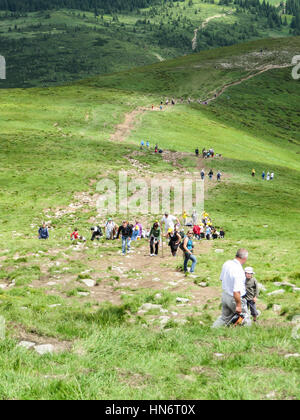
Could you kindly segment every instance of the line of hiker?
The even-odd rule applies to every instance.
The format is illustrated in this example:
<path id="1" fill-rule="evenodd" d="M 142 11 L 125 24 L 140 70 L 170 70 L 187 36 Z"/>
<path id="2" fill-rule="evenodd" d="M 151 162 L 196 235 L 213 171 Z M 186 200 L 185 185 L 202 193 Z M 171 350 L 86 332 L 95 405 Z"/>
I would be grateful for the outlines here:
<path id="1" fill-rule="evenodd" d="M 205 169 L 203 168 L 200 173 L 201 177 L 201 178 L 204 182 L 206 175 Z M 210 180 L 212 180 L 214 176 L 214 172 L 213 169 L 210 169 L 209 173 L 208 171 L 208 176 Z M 222 174 L 219 169 L 217 172 L 217 181 L 220 182 L 222 177 Z"/>
<path id="2" fill-rule="evenodd" d="M 269 172 L 263 171 L 261 176 L 262 180 L 265 180 L 270 181 L 274 180 L 274 172 Z M 253 178 L 256 176 L 256 170 L 254 169 L 252 169 L 251 174 Z"/>

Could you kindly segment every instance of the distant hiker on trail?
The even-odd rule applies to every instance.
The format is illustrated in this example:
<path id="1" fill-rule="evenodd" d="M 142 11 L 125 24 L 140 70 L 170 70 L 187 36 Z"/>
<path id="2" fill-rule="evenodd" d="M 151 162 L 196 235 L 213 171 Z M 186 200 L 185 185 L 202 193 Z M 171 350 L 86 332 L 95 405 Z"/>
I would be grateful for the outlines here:
<path id="1" fill-rule="evenodd" d="M 220 171 L 218 171 L 217 176 L 217 180 L 220 181 L 221 181 L 221 177 L 222 175 Z"/>
<path id="2" fill-rule="evenodd" d="M 137 220 L 133 228 L 132 240 L 135 241 L 141 238 L 143 233 L 143 229 L 141 223 L 140 224 Z"/>
<path id="3" fill-rule="evenodd" d="M 194 225 L 193 229 L 193 233 L 195 237 L 197 240 L 201 240 L 201 230 L 200 226 L 196 225 Z"/>
<path id="4" fill-rule="evenodd" d="M 141 142 L 141 146 L 140 147 L 142 151 L 145 145 L 145 143 L 143 139 Z"/>
<path id="5" fill-rule="evenodd" d="M 197 157 L 199 157 L 199 151 L 198 147 L 195 151 L 196 158 Z"/>
<path id="6" fill-rule="evenodd" d="M 156 143 L 155 150 L 156 155 L 158 152 L 158 145 Z"/>
<path id="7" fill-rule="evenodd" d="M 109 218 L 105 226 L 106 239 L 108 240 L 112 240 L 114 239 L 117 232 L 117 227 L 116 225 L 111 218 Z"/>
<path id="8" fill-rule="evenodd" d="M 212 230 L 210 226 L 207 226 L 206 229 L 205 233 L 207 241 L 208 240 L 212 239 L 211 238 Z"/>
<path id="9" fill-rule="evenodd" d="M 198 214 L 196 210 L 194 208 L 192 215 L 192 222 L 193 226 L 196 225 L 197 225 L 198 219 Z"/>
<path id="10" fill-rule="evenodd" d="M 263 171 L 262 176 L 262 180 L 265 180 L 265 171 Z"/>
<path id="11" fill-rule="evenodd" d="M 158 254 L 160 241 L 161 239 L 161 230 L 158 222 L 155 222 L 150 232 L 150 256 L 157 256 Z M 155 253 L 154 250 L 154 246 L 155 248 Z"/>
<path id="12" fill-rule="evenodd" d="M 148 140 L 146 143 L 147 150 L 148 149 L 150 148 L 150 144 Z"/>
<path id="13" fill-rule="evenodd" d="M 154 110 L 154 105 L 152 105 L 152 110 Z"/>
<path id="14" fill-rule="evenodd" d="M 174 107 L 175 103 L 175 100 L 173 98 L 172 100 L 172 104 Z"/>
<path id="15" fill-rule="evenodd" d="M 204 147 L 202 150 L 202 155 L 204 159 L 206 156 L 206 150 Z"/>
<path id="16" fill-rule="evenodd" d="M 43 224 L 39 229 L 38 233 L 39 237 L 39 239 L 44 240 L 48 239 L 49 237 L 49 233 L 48 228 L 44 222 Z"/>
<path id="17" fill-rule="evenodd" d="M 205 178 L 205 171 L 206 170 L 202 169 L 201 174 L 201 179 L 204 180 Z"/>
<path id="18" fill-rule="evenodd" d="M 71 235 L 71 240 L 77 240 L 79 239 L 79 235 L 77 227 Z"/>
<path id="19" fill-rule="evenodd" d="M 102 230 L 100 226 L 95 226 L 91 228 L 92 233 L 93 231 L 91 241 L 94 241 L 95 239 L 100 240 L 100 239 L 103 235 L 103 234 Z"/>
<path id="20" fill-rule="evenodd" d="M 212 169 L 211 169 L 208 175 L 209 175 L 210 180 L 212 180 L 214 173 Z"/>
<path id="21" fill-rule="evenodd" d="M 192 266 L 190 270 L 190 273 L 194 273 L 197 262 L 196 258 L 193 254 L 193 247 L 194 249 L 192 237 L 193 239 L 193 231 L 189 230 L 186 237 L 184 238 L 183 245 L 182 245 L 185 258 L 184 261 L 184 272 L 187 273 L 188 271 L 188 263 L 190 259 L 192 262 Z"/>
<path id="22" fill-rule="evenodd" d="M 71 235 L 71 241 L 79 241 L 86 242 L 86 238 L 85 237 L 79 236 L 79 235 L 77 227 Z"/>
<path id="23" fill-rule="evenodd" d="M 272 172 L 270 176 L 270 179 L 273 180 L 274 178 L 274 173 Z"/>
<path id="24" fill-rule="evenodd" d="M 223 239 L 225 238 L 225 232 L 223 228 L 221 228 L 220 231 L 220 238 Z"/>
<path id="25" fill-rule="evenodd" d="M 166 106 L 168 106 L 169 102 L 168 98 L 166 101 Z"/>
<path id="26" fill-rule="evenodd" d="M 256 322 L 258 314 L 258 312 L 256 306 L 257 298 L 259 294 L 259 290 L 257 280 L 252 276 L 255 274 L 252 267 L 248 267 L 245 269 L 246 281 L 246 297 L 248 310 L 250 307 L 250 311 L 253 318 L 253 321 Z"/>
<path id="27" fill-rule="evenodd" d="M 180 224 L 180 223 L 177 217 L 170 215 L 167 213 L 166 212 L 164 216 L 161 220 L 161 223 L 162 225 L 165 224 L 165 234 L 167 234 L 169 229 L 171 228 L 173 231 L 176 223 Z"/>
<path id="28" fill-rule="evenodd" d="M 256 172 L 255 169 L 252 169 L 252 174 L 251 172 L 252 177 L 255 177 Z"/>
<path id="29" fill-rule="evenodd" d="M 220 278 L 222 285 L 223 292 L 222 297 L 222 315 L 217 319 L 213 325 L 213 328 L 229 325 L 232 319 L 236 314 L 244 316 L 244 325 L 251 326 L 251 320 L 247 308 L 246 294 L 245 277 L 245 273 L 243 269 L 243 266 L 246 262 L 248 258 L 248 251 L 244 249 L 239 249 L 236 254 L 236 259 L 227 261 L 223 266 Z"/>
<path id="30" fill-rule="evenodd" d="M 131 225 L 129 225 L 127 221 L 123 221 L 122 225 L 119 227 L 117 235 L 117 238 L 118 240 L 121 233 L 122 237 L 122 254 L 125 255 L 126 255 L 126 249 L 127 247 L 127 252 L 130 252 L 131 237 L 132 237 L 133 230 Z"/>
<path id="31" fill-rule="evenodd" d="M 270 179 L 270 172 L 268 172 L 267 175 L 267 181 L 271 180 Z"/>
<path id="32" fill-rule="evenodd" d="M 169 241 L 168 245 L 170 246 L 172 255 L 174 257 L 176 257 L 177 251 L 179 246 L 181 242 L 181 237 L 177 230 L 175 228 L 173 229 L 169 228 L 168 232 L 167 237 L 169 240 Z"/>
<path id="33" fill-rule="evenodd" d="M 187 220 L 188 215 L 187 215 L 186 211 L 184 211 L 182 216 L 183 218 L 183 225 L 186 226 Z"/>

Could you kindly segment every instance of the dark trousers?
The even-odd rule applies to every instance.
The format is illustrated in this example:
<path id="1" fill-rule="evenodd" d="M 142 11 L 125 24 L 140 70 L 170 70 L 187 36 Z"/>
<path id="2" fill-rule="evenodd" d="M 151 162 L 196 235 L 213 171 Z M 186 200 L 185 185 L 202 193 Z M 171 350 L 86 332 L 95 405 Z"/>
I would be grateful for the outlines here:
<path id="1" fill-rule="evenodd" d="M 153 254 L 154 254 L 154 244 L 155 246 L 155 255 L 158 255 L 159 241 L 157 240 L 154 239 L 156 238 L 151 238 L 150 243 L 150 253 Z"/>
<path id="2" fill-rule="evenodd" d="M 252 300 L 247 300 L 247 305 L 248 309 L 250 308 L 251 315 L 254 317 L 257 317 L 258 315 L 258 314 L 255 302 Z"/>
<path id="3" fill-rule="evenodd" d="M 101 236 L 99 232 L 93 232 L 92 236 L 91 241 L 94 241 L 97 237 L 98 241 L 101 237 Z"/>

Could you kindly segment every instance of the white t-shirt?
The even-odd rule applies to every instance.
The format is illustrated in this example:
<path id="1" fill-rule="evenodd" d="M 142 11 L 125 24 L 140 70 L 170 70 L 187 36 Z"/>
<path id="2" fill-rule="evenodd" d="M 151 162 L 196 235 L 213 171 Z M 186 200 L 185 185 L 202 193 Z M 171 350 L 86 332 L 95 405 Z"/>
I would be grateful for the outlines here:
<path id="1" fill-rule="evenodd" d="M 175 222 L 177 221 L 177 218 L 171 215 L 167 216 L 169 217 L 164 216 L 161 221 L 162 224 L 165 223 L 165 229 L 166 233 L 170 228 L 173 230 L 175 226 Z"/>
<path id="2" fill-rule="evenodd" d="M 225 292 L 232 296 L 234 292 L 240 292 L 242 298 L 246 293 L 246 288 L 245 284 L 246 282 L 246 278 L 244 270 L 240 262 L 236 259 L 232 260 L 228 260 L 223 266 L 220 278 L 222 282 L 222 287 Z"/>

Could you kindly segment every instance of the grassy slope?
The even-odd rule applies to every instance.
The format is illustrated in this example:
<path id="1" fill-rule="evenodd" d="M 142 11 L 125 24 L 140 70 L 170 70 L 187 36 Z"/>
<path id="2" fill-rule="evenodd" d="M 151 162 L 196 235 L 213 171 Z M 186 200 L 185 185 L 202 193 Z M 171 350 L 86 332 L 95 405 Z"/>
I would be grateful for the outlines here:
<path id="1" fill-rule="evenodd" d="M 61 267 L 50 267 L 46 280 L 52 279 L 67 266 L 76 276 L 100 258 L 98 249 L 88 249 L 78 258 L 69 249 L 68 232 L 75 222 L 87 233 L 93 211 L 75 213 L 75 217 L 53 218 L 55 228 L 48 243 L 41 243 L 34 238 L 44 207 L 53 209 L 72 202 L 73 191 L 95 190 L 88 185 L 90 179 L 108 173 L 113 178 L 118 167 L 128 164 L 123 155 L 135 150 L 141 136 L 150 138 L 151 142 L 159 141 L 162 147 L 193 152 L 195 146 L 213 146 L 225 156 L 223 161 L 216 163 L 230 178 L 209 193 L 205 205 L 219 225 L 223 224 L 228 234 L 226 242 L 214 244 L 211 252 L 198 256 L 197 276 L 210 279 L 210 286 L 219 286 L 218 276 L 224 259 L 232 257 L 233 249 L 242 244 L 250 249 L 250 264 L 254 266 L 259 280 L 274 291 L 273 281 L 286 280 L 299 284 L 299 258 L 300 244 L 294 229 L 299 223 L 299 135 L 296 102 L 299 95 L 299 83 L 288 79 L 289 70 L 271 72 L 228 90 L 230 102 L 222 97 L 207 108 L 177 106 L 172 112 L 144 114 L 142 125 L 137 126 L 128 142 L 120 144 L 107 143 L 108 136 L 124 113 L 139 105 L 158 101 L 162 84 L 154 89 L 158 67 L 166 76 L 174 64 L 166 64 L 137 71 L 136 82 L 126 74 L 113 76 L 72 86 L 45 90 L 7 90 L 0 103 L 2 115 L 1 160 L 1 283 L 16 279 L 16 287 L 0 293 L 0 314 L 6 317 L 9 335 L 0 344 L 0 395 L 2 399 L 23 398 L 104 398 L 181 399 L 185 398 L 236 399 L 266 398 L 268 392 L 275 391 L 275 398 L 298 398 L 299 358 L 284 359 L 284 354 L 299 352 L 299 341 L 291 338 L 292 325 L 288 322 L 299 309 L 299 298 L 287 288 L 285 295 L 270 298 L 263 293 L 261 299 L 265 307 L 260 325 L 250 330 L 231 330 L 211 331 L 209 327 L 219 311 L 217 298 L 201 308 L 201 315 L 193 318 L 183 328 L 169 324 L 170 331 L 162 332 L 150 326 L 146 331 L 142 324 L 149 326 L 148 318 L 134 314 L 144 301 L 155 302 L 156 290 L 125 290 L 122 308 L 104 307 L 94 302 L 83 302 L 60 286 L 55 293 L 27 286 L 45 275 L 40 272 L 50 262 L 65 261 Z M 15 337 L 20 337 L 19 330 L 73 342 L 73 350 L 57 355 L 43 357 L 16 347 Z M 250 177 L 251 168 L 275 170 L 275 183 L 267 183 Z M 171 167 L 147 155 L 139 159 L 150 162 L 154 170 L 167 172 Z M 177 84 L 181 79 L 183 93 L 188 95 L 191 82 L 175 72 L 170 76 Z M 219 78 L 208 87 L 199 84 L 194 92 L 201 94 L 220 85 L 223 80 Z M 173 307 L 175 295 L 167 291 L 162 294 L 165 308 Z M 119 247 L 115 243 L 110 250 L 101 246 L 101 253 L 110 259 Z M 276 316 L 271 309 L 274 302 L 282 304 L 282 317 Z M 239 50 L 225 49 L 222 60 L 237 56 Z M 215 58 L 221 54 L 221 50 L 193 58 L 199 64 L 210 54 Z M 237 72 L 223 72 L 225 82 L 236 79 Z M 177 95 L 174 85 L 170 83 L 163 93 Z M 285 136 L 283 130 L 287 123 L 292 129 L 291 136 Z M 199 81 L 204 79 L 207 68 L 196 73 Z M 218 255 L 213 250 L 218 247 L 224 248 L 224 254 Z M 186 75 L 192 58 L 186 57 Z M 285 91 L 289 92 L 289 105 L 284 101 Z M 60 249 L 59 255 L 49 254 L 49 250 Z M 127 310 L 134 324 L 126 323 Z M 20 238 L 12 234 L 16 229 L 24 235 Z M 269 120 L 271 112 L 279 130 Z M 50 311 L 49 304 L 63 304 Z M 213 353 L 221 353 L 226 356 L 219 360 Z M 173 274 L 177 262 L 167 268 Z M 94 89 L 96 85 L 105 84 L 106 88 Z M 241 387 L 231 386 L 242 381 L 245 385 Z M 250 49 L 257 50 L 261 44 L 254 44 Z M 116 90 L 114 84 L 117 79 L 120 89 Z M 287 40 L 285 48 L 294 47 Z M 262 95 L 258 104 L 257 91 Z M 109 80 L 113 86 L 109 91 Z"/>

